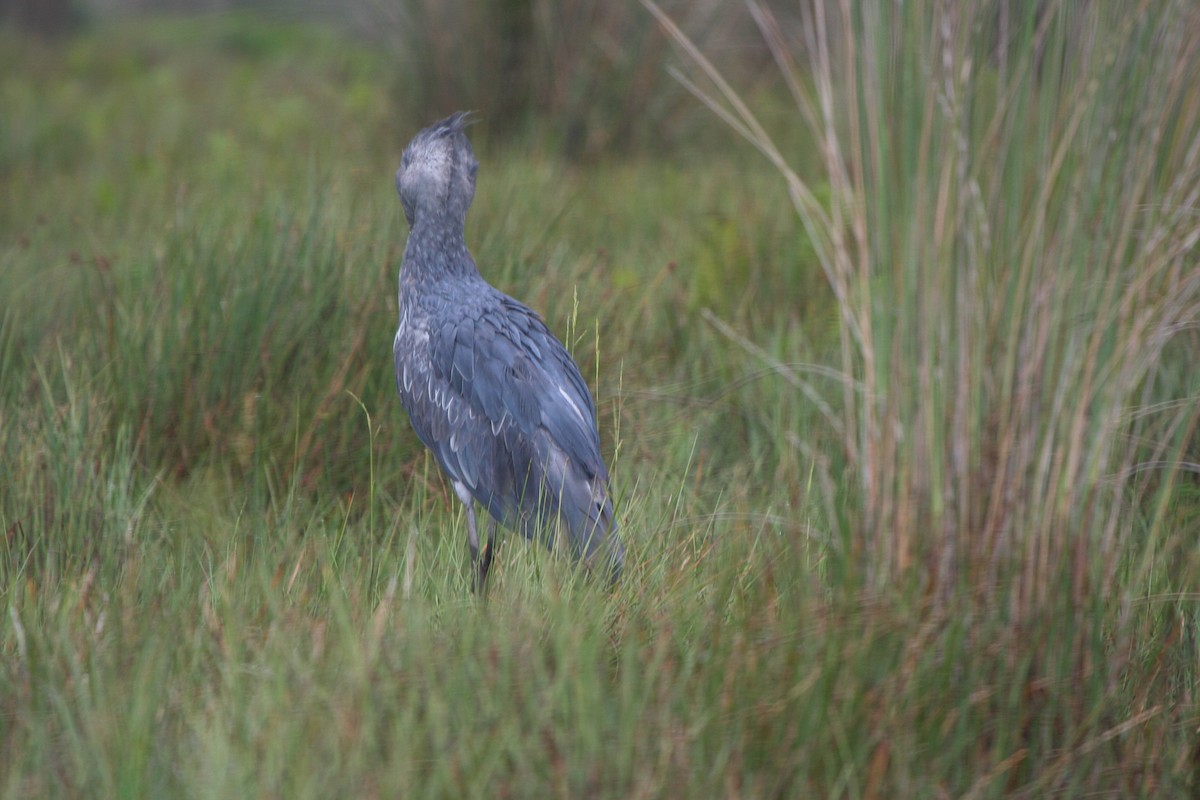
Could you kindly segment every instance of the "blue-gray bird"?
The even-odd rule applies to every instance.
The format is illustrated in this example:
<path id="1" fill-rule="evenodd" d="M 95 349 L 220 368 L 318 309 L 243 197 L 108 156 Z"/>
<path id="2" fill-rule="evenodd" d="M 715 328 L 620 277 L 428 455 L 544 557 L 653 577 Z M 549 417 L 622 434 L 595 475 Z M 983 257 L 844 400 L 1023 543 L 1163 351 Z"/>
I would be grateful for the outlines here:
<path id="1" fill-rule="evenodd" d="M 395 183 L 410 230 L 399 275 L 399 325 L 394 342 L 395 372 L 400 399 L 420 440 L 432 451 L 466 509 L 468 538 L 477 589 L 481 589 L 493 557 L 497 522 L 553 547 L 557 530 L 564 534 L 573 556 L 615 581 L 622 568 L 624 555 L 609 494 L 608 474 L 601 454 L 593 399 L 574 361 L 535 311 L 491 286 L 480 275 L 464 239 L 465 218 L 474 196 L 478 163 L 464 131 L 468 115 L 460 112 L 419 132 L 404 151 Z M 474 507 L 476 501 L 491 514 L 487 540 L 481 554 Z"/>

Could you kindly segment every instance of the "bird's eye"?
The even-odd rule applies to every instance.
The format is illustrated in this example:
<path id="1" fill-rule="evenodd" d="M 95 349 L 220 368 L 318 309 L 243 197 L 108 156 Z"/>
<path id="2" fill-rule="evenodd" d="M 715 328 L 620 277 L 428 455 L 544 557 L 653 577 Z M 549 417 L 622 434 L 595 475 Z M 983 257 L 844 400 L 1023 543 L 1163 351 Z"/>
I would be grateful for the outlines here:
<path id="1" fill-rule="evenodd" d="M 402 160 L 401 167 L 406 168 L 410 165 L 411 159 L 411 154 L 407 149 L 402 156 Z"/>

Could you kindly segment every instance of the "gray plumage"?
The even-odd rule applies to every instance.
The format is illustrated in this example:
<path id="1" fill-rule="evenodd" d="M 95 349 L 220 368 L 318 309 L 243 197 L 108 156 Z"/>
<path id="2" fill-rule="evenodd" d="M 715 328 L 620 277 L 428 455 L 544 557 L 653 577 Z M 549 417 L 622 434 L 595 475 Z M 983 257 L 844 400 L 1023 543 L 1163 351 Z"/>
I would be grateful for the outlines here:
<path id="1" fill-rule="evenodd" d="M 575 362 L 534 311 L 491 286 L 480 275 L 464 239 L 465 218 L 474 196 L 477 162 L 464 132 L 467 116 L 461 112 L 419 132 L 405 150 L 395 182 L 410 229 L 399 276 L 399 326 L 394 342 L 395 373 L 401 401 L 419 438 L 431 450 L 466 508 L 470 550 L 480 587 L 491 563 L 497 522 L 552 546 L 554 530 L 562 529 L 575 557 L 617 579 L 624 560 L 608 490 L 608 474 L 601 456 L 594 402 Z M 491 515 L 487 545 L 480 555 L 473 502 L 481 504 Z"/>

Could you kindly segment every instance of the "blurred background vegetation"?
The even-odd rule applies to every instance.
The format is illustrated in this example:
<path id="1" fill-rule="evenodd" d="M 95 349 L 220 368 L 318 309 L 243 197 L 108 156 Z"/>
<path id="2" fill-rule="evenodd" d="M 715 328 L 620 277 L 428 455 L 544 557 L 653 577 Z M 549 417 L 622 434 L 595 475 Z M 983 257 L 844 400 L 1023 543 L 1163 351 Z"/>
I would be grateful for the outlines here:
<path id="1" fill-rule="evenodd" d="M 0 7 L 0 18 L 43 37 L 65 36 L 97 24 L 148 15 L 254 13 L 277 22 L 316 22 L 336 28 L 389 58 L 393 78 L 389 101 L 396 111 L 411 119 L 429 119 L 459 108 L 474 109 L 487 119 L 494 135 L 536 135 L 543 144 L 576 159 L 636 147 L 672 148 L 706 126 L 696 125 L 696 107 L 663 68 L 671 46 L 638 3 L 597 0 L 502 0 L 496 3 L 485 0 L 352 0 L 346 3 L 313 0 L 6 0 Z M 737 74 L 745 86 L 776 78 L 760 35 L 739 5 L 721 0 L 699 0 L 666 5 L 709 54 Z M 229 31 L 228 47 L 261 54 L 280 42 L 278 31 Z"/>
<path id="2" fill-rule="evenodd" d="M 1115 4 L 1063 0 L 663 2 L 661 17 L 638 2 L 0 0 L 0 794 L 6 797 L 273 796 L 845 797 L 1188 796 L 1200 774 L 1196 688 L 1200 507 L 1200 267 L 1200 54 L 1193 3 L 1151 0 L 1134 16 Z M 420 127 L 461 107 L 481 112 L 470 133 L 482 163 L 466 236 L 486 278 L 547 316 L 594 388 L 629 556 L 626 580 L 611 593 L 512 536 L 501 547 L 487 600 L 470 597 L 461 510 L 400 411 L 390 366 L 397 272 L 406 233 L 392 179 L 402 147 Z"/>

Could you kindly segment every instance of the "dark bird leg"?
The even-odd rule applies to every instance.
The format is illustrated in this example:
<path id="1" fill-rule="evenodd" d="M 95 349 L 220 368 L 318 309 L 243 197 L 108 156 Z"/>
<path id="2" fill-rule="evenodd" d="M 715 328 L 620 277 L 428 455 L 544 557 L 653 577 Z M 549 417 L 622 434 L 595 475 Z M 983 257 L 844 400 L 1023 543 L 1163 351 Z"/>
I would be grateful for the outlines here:
<path id="1" fill-rule="evenodd" d="M 478 593 L 482 591 L 485 578 L 492 559 L 492 547 L 494 540 L 495 524 L 494 519 L 489 528 L 489 538 L 481 559 L 480 555 L 478 531 L 473 498 L 465 485 L 455 482 L 454 487 L 456 493 L 463 504 L 466 512 L 468 535 L 468 541 L 471 563 L 475 573 L 473 584 L 474 591 Z"/>
<path id="2" fill-rule="evenodd" d="M 480 558 L 476 561 L 473 554 L 473 563 L 477 565 L 476 584 L 475 589 L 477 593 L 482 592 L 494 555 L 495 549 L 497 522 L 493 517 L 489 522 L 487 542 L 484 547 Z"/>
<path id="3" fill-rule="evenodd" d="M 484 580 L 491 558 L 491 552 L 490 547 L 485 547 L 482 562 L 480 558 L 479 541 L 476 518 L 472 502 L 465 502 L 467 521 L 469 550 L 472 567 L 475 573 L 473 590 L 477 593 L 482 591 Z"/>
<path id="4" fill-rule="evenodd" d="M 496 539 L 497 523 L 493 517 L 489 521 L 487 540 L 481 553 L 480 548 L 474 504 L 470 502 L 465 502 L 468 532 L 468 541 L 472 566 L 475 572 L 473 590 L 477 593 L 482 593 L 489 570 L 493 560 Z"/>

